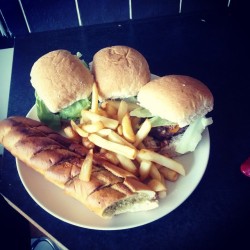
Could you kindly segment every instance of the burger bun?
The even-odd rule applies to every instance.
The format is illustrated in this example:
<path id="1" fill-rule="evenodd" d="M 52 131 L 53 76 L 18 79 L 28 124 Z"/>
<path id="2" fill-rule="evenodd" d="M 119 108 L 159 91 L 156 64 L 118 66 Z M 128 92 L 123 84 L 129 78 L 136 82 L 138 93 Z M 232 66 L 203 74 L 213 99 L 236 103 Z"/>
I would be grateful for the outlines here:
<path id="1" fill-rule="evenodd" d="M 90 71 L 85 67 L 83 63 L 76 55 L 72 55 L 69 51 L 65 50 L 56 50 L 48 53 L 44 55 L 37 60 L 32 67 L 30 75 L 31 77 L 31 83 L 40 99 L 42 99 L 45 104 L 49 110 L 53 113 L 59 112 L 61 110 L 69 106 L 75 102 L 88 97 L 91 93 L 94 79 Z"/>
<path id="2" fill-rule="evenodd" d="M 150 81 L 150 73 L 149 66 L 146 60 L 142 54 L 136 50 L 132 48 L 125 46 L 114 46 L 110 47 L 107 47 L 100 50 L 95 54 L 93 58 L 92 69 L 93 74 L 98 87 L 100 99 L 108 99 L 125 98 L 133 96 L 136 96 L 141 87 Z"/>
<path id="3" fill-rule="evenodd" d="M 187 126 L 198 118 L 204 116 L 213 109 L 214 101 L 212 93 L 206 85 L 200 81 L 196 79 L 189 76 L 181 75 L 166 75 L 168 76 L 159 77 L 151 81 L 141 88 L 138 94 L 137 98 L 141 106 L 149 110 L 154 116 L 158 116 L 169 121 L 177 124 L 181 127 Z"/>

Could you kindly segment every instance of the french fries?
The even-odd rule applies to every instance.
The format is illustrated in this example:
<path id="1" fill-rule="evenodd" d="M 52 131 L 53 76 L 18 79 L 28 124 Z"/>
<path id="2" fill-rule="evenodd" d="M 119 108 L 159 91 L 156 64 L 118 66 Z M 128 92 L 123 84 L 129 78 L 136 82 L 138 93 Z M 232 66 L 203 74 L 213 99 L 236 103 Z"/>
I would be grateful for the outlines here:
<path id="1" fill-rule="evenodd" d="M 122 120 L 125 115 L 128 111 L 128 104 L 126 102 L 122 100 L 120 103 L 118 110 L 117 116 L 118 114 L 118 121 L 121 123 Z"/>
<path id="2" fill-rule="evenodd" d="M 121 122 L 122 128 L 122 132 L 126 140 L 132 143 L 135 142 L 136 137 L 135 136 L 132 126 L 131 121 L 129 114 L 130 113 L 125 113 L 125 114 L 122 119 Z"/>
<path id="3" fill-rule="evenodd" d="M 90 110 L 82 110 L 81 115 L 80 122 L 71 121 L 69 126 L 64 129 L 66 136 L 77 142 L 82 143 L 89 151 L 82 165 L 81 170 L 78 178 L 83 181 L 89 181 L 91 177 L 92 166 L 93 162 L 93 151 L 98 153 L 110 163 L 103 163 L 106 167 L 117 173 L 123 172 L 137 178 L 145 184 L 151 189 L 156 192 L 159 198 L 164 198 L 167 194 L 167 181 L 175 182 L 180 175 L 185 175 L 185 169 L 180 163 L 166 156 L 145 148 L 144 144 L 152 127 L 150 122 L 147 118 L 141 123 L 139 118 L 135 117 L 130 117 L 129 112 L 139 106 L 136 104 L 128 103 L 124 101 L 106 101 L 99 104 L 98 88 L 94 82 L 92 94 L 92 102 Z"/>
<path id="4" fill-rule="evenodd" d="M 93 160 L 93 149 L 91 149 L 88 153 L 85 159 L 82 164 L 81 169 L 79 176 L 79 179 L 83 181 L 87 181 L 86 182 L 90 181 L 92 168 Z"/>
<path id="5" fill-rule="evenodd" d="M 108 116 L 112 118 L 117 118 L 118 107 L 115 106 L 111 103 L 113 102 L 105 102 L 101 104 L 101 106 Z"/>
<path id="6" fill-rule="evenodd" d="M 154 163 L 151 165 L 150 171 L 149 173 L 152 179 L 155 179 L 161 181 L 162 177 L 161 179 L 161 175 L 158 169 Z"/>
<path id="7" fill-rule="evenodd" d="M 146 149 L 142 149 L 138 152 L 137 157 L 140 159 L 148 160 L 156 163 L 163 166 L 173 170 L 180 174 L 184 176 L 185 174 L 185 170 L 183 166 L 181 164 L 174 160 L 158 153 Z"/>
<path id="8" fill-rule="evenodd" d="M 108 135 L 108 139 L 112 141 L 117 143 L 126 145 L 132 148 L 136 148 L 133 145 L 120 135 L 114 131 L 111 130 L 109 134 Z"/>
<path id="9" fill-rule="evenodd" d="M 119 154 L 117 154 L 117 157 L 122 167 L 126 170 L 134 174 L 138 173 L 137 172 L 137 168 L 133 162 L 133 161 L 126 157 L 126 156 Z"/>
<path id="10" fill-rule="evenodd" d="M 149 174 L 151 168 L 152 162 L 150 161 L 142 160 L 140 164 L 139 171 L 140 179 L 143 180 L 147 178 Z"/>
<path id="11" fill-rule="evenodd" d="M 137 147 L 147 136 L 150 131 L 152 126 L 151 125 L 150 121 L 147 118 L 142 124 L 140 128 L 137 132 L 135 136 L 135 140 L 134 145 L 135 146 Z"/>
<path id="12" fill-rule="evenodd" d="M 162 166 L 158 169 L 159 171 L 166 180 L 173 182 L 177 180 L 179 176 L 179 174 L 177 172 L 165 167 L 162 167 Z"/>
<path id="13" fill-rule="evenodd" d="M 121 102 L 119 101 L 107 101 L 106 103 L 105 101 L 105 105 L 107 103 L 112 106 L 118 110 Z M 135 103 L 127 103 L 127 111 L 129 112 L 133 110 L 134 110 L 134 109 L 139 107 L 140 106 Z"/>
<path id="14" fill-rule="evenodd" d="M 82 137 L 70 126 L 68 126 L 64 128 L 64 132 L 67 137 L 75 141 L 79 141 L 80 142 Z"/>
<path id="15" fill-rule="evenodd" d="M 92 96 L 91 111 L 94 113 L 98 113 L 98 107 L 99 109 L 98 104 L 98 90 L 95 82 L 93 85 L 92 92 Z"/>
<path id="16" fill-rule="evenodd" d="M 88 133 L 82 129 L 72 120 L 71 119 L 70 123 L 74 131 L 82 137 L 88 137 Z"/>
<path id="17" fill-rule="evenodd" d="M 137 151 L 136 150 L 136 149 L 129 147 L 128 146 L 113 142 L 103 138 L 101 136 L 94 134 L 92 134 L 88 136 L 89 140 L 99 147 L 103 148 L 112 152 L 123 155 L 130 159 L 135 159 Z"/>
<path id="18" fill-rule="evenodd" d="M 106 151 L 108 152 L 104 152 L 104 156 L 111 162 L 116 165 L 118 165 L 120 161 L 119 160 L 117 156 L 118 155 L 112 152 Z"/>
<path id="19" fill-rule="evenodd" d="M 94 143 L 93 143 L 90 141 L 89 141 L 88 137 L 82 137 L 82 142 L 83 146 L 84 146 L 88 149 L 93 149 L 95 147 Z"/>
<path id="20" fill-rule="evenodd" d="M 105 128 L 116 129 L 119 123 L 118 120 L 113 119 L 97 114 L 87 110 L 82 110 L 81 114 L 83 119 L 83 122 L 97 122 L 101 121 L 103 124 Z"/>
<path id="21" fill-rule="evenodd" d="M 96 121 L 98 122 L 94 122 L 90 124 L 83 124 L 81 127 L 82 129 L 88 133 L 94 133 L 104 128 L 104 124 L 100 121 Z"/>
<path id="22" fill-rule="evenodd" d="M 157 191 L 155 192 L 165 191 L 167 190 L 165 185 L 159 180 L 155 179 L 151 179 L 148 183 L 148 186 L 152 188 L 152 190 Z"/>

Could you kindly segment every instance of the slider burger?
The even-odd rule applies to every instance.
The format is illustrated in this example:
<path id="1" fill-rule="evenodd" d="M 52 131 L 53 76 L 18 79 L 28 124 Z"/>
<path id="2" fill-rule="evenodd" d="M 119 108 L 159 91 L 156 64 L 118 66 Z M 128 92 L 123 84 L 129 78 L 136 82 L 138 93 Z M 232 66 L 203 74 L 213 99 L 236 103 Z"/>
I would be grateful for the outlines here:
<path id="1" fill-rule="evenodd" d="M 146 147 L 173 157 L 194 151 L 202 137 L 202 133 L 205 128 L 213 122 L 211 118 L 206 118 L 205 115 L 209 112 L 213 110 L 214 101 L 212 93 L 207 86 L 200 81 L 191 77 L 182 75 L 169 75 L 154 79 L 141 88 L 137 97 L 140 107 L 130 112 L 130 116 L 136 116 L 142 118 L 142 120 L 148 118 L 151 122 L 152 128 L 147 138 L 143 142 Z"/>
<path id="2" fill-rule="evenodd" d="M 130 100 L 137 95 L 140 88 L 150 81 L 150 73 L 149 66 L 146 60 L 142 54 L 138 51 L 132 48 L 125 46 L 110 46 L 112 47 L 107 47 L 100 50 L 93 56 L 92 71 L 98 88 L 99 98 L 101 101 L 109 99 L 123 99 L 130 98 L 127 100 Z"/>
<path id="3" fill-rule="evenodd" d="M 42 122 L 55 129 L 60 129 L 62 120 L 77 119 L 80 115 L 80 111 L 83 109 L 89 109 L 91 105 L 90 95 L 91 95 L 93 83 L 93 77 L 85 62 L 81 60 L 77 55 L 72 55 L 68 50 L 56 50 L 48 53 L 39 58 L 34 64 L 31 70 L 30 77 L 31 75 L 31 83 L 35 90 L 37 115 Z"/>

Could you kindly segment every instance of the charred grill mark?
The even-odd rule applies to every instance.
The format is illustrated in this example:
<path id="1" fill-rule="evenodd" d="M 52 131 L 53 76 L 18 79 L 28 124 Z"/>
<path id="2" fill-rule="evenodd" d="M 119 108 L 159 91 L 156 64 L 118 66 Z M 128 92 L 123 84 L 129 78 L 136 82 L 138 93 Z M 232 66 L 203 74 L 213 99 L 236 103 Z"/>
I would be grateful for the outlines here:
<path id="1" fill-rule="evenodd" d="M 75 152 L 75 153 L 84 157 L 87 155 L 88 151 L 88 149 L 84 147 L 84 146 L 80 144 L 72 143 L 73 144 L 69 145 L 68 149 L 73 152 Z"/>
<path id="2" fill-rule="evenodd" d="M 72 180 L 78 176 L 79 176 L 81 164 L 81 159 L 72 158 L 68 158 L 68 159 L 63 160 L 53 165 L 48 168 L 45 174 L 46 176 L 47 177 L 61 183 L 61 184 L 65 184 Z"/>
<path id="3" fill-rule="evenodd" d="M 55 132 L 49 128 L 36 121 L 30 119 L 19 117 L 7 120 L 11 125 L 11 137 L 15 137 L 14 145 L 19 155 L 25 155 L 24 159 L 29 159 L 30 166 L 44 173 L 50 179 L 58 183 L 66 185 L 75 181 L 79 182 L 79 175 L 83 161 L 88 151 L 88 149 L 83 146 L 72 141 Z M 95 156 L 92 169 L 92 178 L 95 182 L 89 195 L 97 191 L 107 187 L 112 188 L 113 185 L 119 185 L 123 183 L 124 179 L 113 174 L 104 167 L 105 164 L 112 164 L 102 157 Z"/>
<path id="4" fill-rule="evenodd" d="M 60 148 L 67 149 L 72 152 L 74 152 L 79 155 L 84 156 L 86 155 L 88 151 L 83 145 L 77 144 L 69 139 L 57 133 L 51 129 L 46 126 L 42 125 L 40 122 L 21 117 L 13 118 L 13 117 L 8 121 L 12 124 L 11 128 L 12 128 L 10 132 L 14 135 L 15 139 L 18 143 L 24 143 L 23 140 L 28 141 L 39 140 L 39 145 L 41 142 L 43 146 L 35 152 L 37 153 L 44 149 L 55 149 Z M 52 147 L 45 145 L 44 141 L 52 146 Z M 19 142 L 20 139 L 23 142 Z M 35 141 L 34 144 L 38 144 Z"/>
<path id="5" fill-rule="evenodd" d="M 58 145 L 47 145 L 43 147 L 38 150 L 39 151 L 34 152 L 34 155 L 41 153 L 43 151 L 54 151 L 58 149 L 60 149 L 62 148 Z"/>

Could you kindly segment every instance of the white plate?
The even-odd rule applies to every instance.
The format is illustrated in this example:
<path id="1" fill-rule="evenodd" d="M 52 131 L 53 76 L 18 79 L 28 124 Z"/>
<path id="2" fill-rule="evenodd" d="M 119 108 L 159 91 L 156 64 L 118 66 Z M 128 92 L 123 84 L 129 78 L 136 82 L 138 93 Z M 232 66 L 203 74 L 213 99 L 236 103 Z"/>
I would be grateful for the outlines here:
<path id="1" fill-rule="evenodd" d="M 206 129 L 203 134 L 203 138 L 194 152 L 178 158 L 177 160 L 185 166 L 186 172 L 186 177 L 181 177 L 174 183 L 168 183 L 168 194 L 166 198 L 161 200 L 158 208 L 149 211 L 123 214 L 116 216 L 110 220 L 105 220 L 99 217 L 84 207 L 80 202 L 69 196 L 64 194 L 63 190 L 46 180 L 42 175 L 28 167 L 18 160 L 16 160 L 17 168 L 22 182 L 27 191 L 37 204 L 38 204 L 49 213 L 61 220 L 77 226 L 91 229 L 104 230 L 115 230 L 126 229 L 140 226 L 154 221 L 168 214 L 179 206 L 187 199 L 197 186 L 201 179 L 205 171 L 208 162 L 210 147 L 210 141 L 208 129 Z M 38 120 L 34 106 L 27 115 L 27 117 Z"/>

